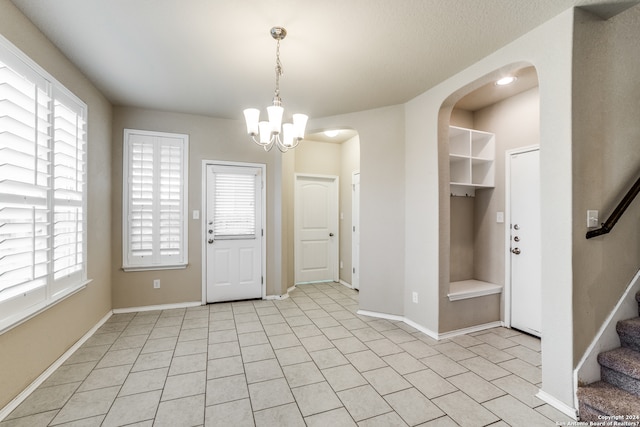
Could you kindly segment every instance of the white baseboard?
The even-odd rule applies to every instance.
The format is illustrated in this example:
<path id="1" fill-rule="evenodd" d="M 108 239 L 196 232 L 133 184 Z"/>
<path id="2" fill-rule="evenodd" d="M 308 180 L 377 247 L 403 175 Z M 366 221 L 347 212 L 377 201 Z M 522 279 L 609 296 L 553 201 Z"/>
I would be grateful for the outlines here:
<path id="1" fill-rule="evenodd" d="M 5 418 L 14 410 L 32 393 L 58 369 L 77 350 L 109 319 L 112 315 L 112 311 L 109 311 L 101 320 L 85 334 L 70 348 L 52 364 L 26 388 L 3 408 L 0 411 L 0 422 Z"/>
<path id="2" fill-rule="evenodd" d="M 465 328 L 460 329 L 439 334 L 438 335 L 438 339 L 446 339 L 461 335 L 477 332 L 497 327 L 501 327 L 505 325 L 500 321 L 494 321 L 496 322 L 491 322 L 484 324 L 471 327 Z"/>
<path id="3" fill-rule="evenodd" d="M 339 283 L 350 289 L 354 289 L 352 285 L 343 280 L 339 280 Z"/>
<path id="4" fill-rule="evenodd" d="M 574 407 L 569 406 L 547 393 L 540 389 L 536 395 L 536 396 L 543 401 L 576 421 L 578 419 L 577 415 L 577 411 Z"/>
<path id="5" fill-rule="evenodd" d="M 425 327 L 413 321 L 402 316 L 363 310 L 358 310 L 357 314 L 373 317 L 396 321 L 401 321 L 425 334 L 433 339 L 440 340 L 451 338 L 457 336 L 503 326 L 502 321 L 497 321 L 462 329 L 452 331 L 440 334 Z"/>
<path id="6" fill-rule="evenodd" d="M 289 293 L 296 289 L 296 285 L 293 285 L 287 289 L 286 293 L 282 295 L 269 295 L 264 297 L 263 299 L 266 300 L 284 300 L 288 298 L 289 298 Z"/>
<path id="7" fill-rule="evenodd" d="M 190 302 L 170 304 L 156 305 L 136 307 L 113 309 L 113 314 L 119 314 L 137 312 L 164 310 L 174 309 L 195 307 L 204 305 L 199 301 L 195 302 Z"/>
<path id="8" fill-rule="evenodd" d="M 357 314 L 372 317 L 380 318 L 388 320 L 399 321 L 404 321 L 404 317 L 403 316 L 395 315 L 384 313 L 375 312 L 363 310 L 359 310 L 358 309 Z"/>
<path id="9" fill-rule="evenodd" d="M 440 339 L 437 333 L 421 325 L 420 325 L 413 321 L 407 318 L 403 319 L 404 323 L 418 330 L 428 336 L 434 339 L 438 340 Z"/>

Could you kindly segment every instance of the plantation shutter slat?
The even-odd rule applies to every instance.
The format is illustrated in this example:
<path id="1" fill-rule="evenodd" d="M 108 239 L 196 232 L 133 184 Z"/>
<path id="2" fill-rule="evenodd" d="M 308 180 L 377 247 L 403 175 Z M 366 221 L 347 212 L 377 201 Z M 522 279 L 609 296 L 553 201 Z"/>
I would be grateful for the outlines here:
<path id="1" fill-rule="evenodd" d="M 50 249 L 48 243 L 49 215 L 48 196 L 50 175 L 49 144 L 48 104 L 50 100 L 45 82 L 31 76 L 27 77 L 10 67 L 4 62 L 0 62 L 0 246 L 0 302 L 47 284 Z"/>
<path id="2" fill-rule="evenodd" d="M 214 184 L 215 188 L 214 221 L 213 228 L 215 238 L 220 239 L 256 237 L 256 195 L 258 190 L 256 176 L 253 172 L 249 173 L 227 172 L 223 170 L 215 173 Z"/>
<path id="3" fill-rule="evenodd" d="M 186 228 L 186 162 L 188 146 L 188 136 L 182 135 L 132 130 L 126 129 L 125 134 L 125 163 L 123 168 L 126 172 L 124 215 L 127 227 L 123 241 L 123 262 L 125 269 L 185 266 L 187 257 Z"/>
<path id="4" fill-rule="evenodd" d="M 86 162 L 85 155 L 86 123 L 81 113 L 73 103 L 69 101 L 65 95 L 54 92 L 53 161 L 53 178 L 54 200 L 53 223 L 53 269 L 54 279 L 62 283 L 72 280 L 82 273 L 85 260 L 84 253 L 85 218 L 83 201 L 85 190 Z"/>

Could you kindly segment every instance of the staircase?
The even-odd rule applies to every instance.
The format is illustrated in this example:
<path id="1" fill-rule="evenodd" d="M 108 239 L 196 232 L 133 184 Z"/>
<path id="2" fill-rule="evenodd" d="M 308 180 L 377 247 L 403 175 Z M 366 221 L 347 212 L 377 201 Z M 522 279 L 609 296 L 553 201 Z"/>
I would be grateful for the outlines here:
<path id="1" fill-rule="evenodd" d="M 601 381 L 578 388 L 579 412 L 581 421 L 602 421 L 602 416 L 613 416 L 640 415 L 640 317 L 630 319 L 618 322 L 616 328 L 622 347 L 598 354 L 598 361 L 601 366 Z M 640 309 L 640 291 L 635 297 Z"/>

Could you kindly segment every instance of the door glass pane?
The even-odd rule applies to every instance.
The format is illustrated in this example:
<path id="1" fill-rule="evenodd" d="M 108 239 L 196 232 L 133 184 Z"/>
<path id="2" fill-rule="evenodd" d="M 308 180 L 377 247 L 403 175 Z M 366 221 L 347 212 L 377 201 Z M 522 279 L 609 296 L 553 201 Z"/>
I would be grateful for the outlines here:
<path id="1" fill-rule="evenodd" d="M 217 238 L 238 238 L 255 237 L 256 231 L 256 176 L 252 174 L 215 173 L 215 182 L 214 224 L 214 233 Z"/>

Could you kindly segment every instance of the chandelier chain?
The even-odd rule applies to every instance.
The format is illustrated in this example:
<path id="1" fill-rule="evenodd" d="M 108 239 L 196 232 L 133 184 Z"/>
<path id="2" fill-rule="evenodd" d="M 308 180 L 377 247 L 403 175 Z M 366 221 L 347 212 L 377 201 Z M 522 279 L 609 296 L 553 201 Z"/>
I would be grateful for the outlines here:
<path id="1" fill-rule="evenodd" d="M 276 56 L 276 64 L 275 68 L 276 76 L 276 85 L 275 90 L 274 99 L 280 101 L 279 90 L 279 82 L 280 78 L 283 74 L 282 64 L 280 58 L 280 39 L 277 39 Z"/>

